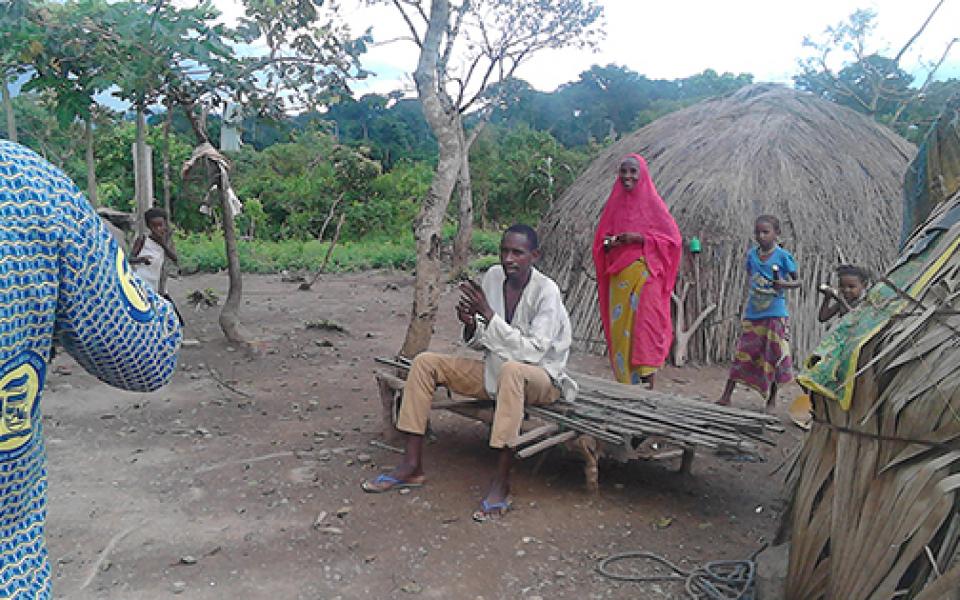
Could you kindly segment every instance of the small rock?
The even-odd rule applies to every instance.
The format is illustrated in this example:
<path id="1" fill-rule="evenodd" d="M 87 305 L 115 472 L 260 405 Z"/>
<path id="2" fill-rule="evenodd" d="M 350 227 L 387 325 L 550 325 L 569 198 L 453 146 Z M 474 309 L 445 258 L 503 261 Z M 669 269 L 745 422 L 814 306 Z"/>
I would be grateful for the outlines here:
<path id="1" fill-rule="evenodd" d="M 185 555 L 180 557 L 180 564 L 187 565 L 193 565 L 197 563 L 197 559 L 190 555 Z"/>
<path id="2" fill-rule="evenodd" d="M 185 591 L 187 587 L 186 582 L 182 581 L 176 581 L 171 584 L 171 592 L 175 594 L 179 594 Z"/>
<path id="3" fill-rule="evenodd" d="M 352 507 L 348 506 L 340 507 L 336 512 L 336 516 L 341 519 L 345 517 L 352 511 Z"/>
<path id="4" fill-rule="evenodd" d="M 423 589 L 420 585 L 415 582 L 406 582 L 401 588 L 402 591 L 409 594 L 418 594 L 422 593 Z"/>
<path id="5" fill-rule="evenodd" d="M 408 495 L 411 491 L 411 489 L 409 488 L 403 488 L 398 491 L 398 493 L 401 495 Z"/>
<path id="6" fill-rule="evenodd" d="M 322 526 L 322 522 L 326 519 L 328 513 L 325 511 L 320 511 L 317 516 L 313 524 L 313 528 L 319 528 Z"/>
<path id="7" fill-rule="evenodd" d="M 356 457 L 357 463 L 364 464 L 369 463 L 372 459 L 371 455 L 364 453 L 359 453 Z"/>
<path id="8" fill-rule="evenodd" d="M 661 517 L 654 522 L 654 529 L 664 529 L 670 526 L 673 521 L 673 517 Z"/>
<path id="9" fill-rule="evenodd" d="M 329 526 L 324 527 L 320 527 L 316 529 L 321 533 L 329 535 L 343 535 L 343 529 L 337 527 Z"/>

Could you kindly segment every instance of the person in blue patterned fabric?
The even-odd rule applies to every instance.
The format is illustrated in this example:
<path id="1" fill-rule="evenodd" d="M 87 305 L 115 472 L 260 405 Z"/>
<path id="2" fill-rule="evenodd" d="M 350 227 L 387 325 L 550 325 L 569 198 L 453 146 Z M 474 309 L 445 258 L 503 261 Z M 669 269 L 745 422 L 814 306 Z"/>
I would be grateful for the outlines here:
<path id="1" fill-rule="evenodd" d="M 89 372 L 108 384 L 129 390 L 149 392 L 167 383 L 174 371 L 182 334 L 174 309 L 133 274 L 123 253 L 91 206 L 68 177 L 33 152 L 12 142 L 0 140 L 0 500 L 0 598 L 25 600 L 50 598 L 50 572 L 44 535 L 46 511 L 46 467 L 39 406 L 44 384 L 47 360 L 54 337 Z"/>

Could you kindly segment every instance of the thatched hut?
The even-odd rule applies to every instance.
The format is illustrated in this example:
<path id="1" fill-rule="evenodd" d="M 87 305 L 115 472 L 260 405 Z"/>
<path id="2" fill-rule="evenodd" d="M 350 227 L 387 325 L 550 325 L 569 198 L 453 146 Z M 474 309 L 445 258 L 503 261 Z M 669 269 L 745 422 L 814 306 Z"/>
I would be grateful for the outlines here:
<path id="1" fill-rule="evenodd" d="M 635 151 L 647 158 L 653 179 L 687 240 L 695 236 L 701 239 L 703 252 L 695 259 L 687 253 L 680 280 L 694 284 L 686 306 L 686 314 L 695 316 L 713 302 L 719 307 L 691 341 L 690 358 L 707 362 L 728 361 L 739 332 L 739 316 L 745 292 L 744 254 L 752 240 L 754 216 L 765 213 L 777 215 L 784 225 L 781 242 L 798 260 L 803 287 L 791 295 L 793 342 L 798 354 L 812 347 L 823 331 L 816 320 L 818 302 L 817 285 L 829 279 L 841 251 L 846 260 L 880 271 L 896 254 L 900 221 L 902 176 L 916 149 L 908 142 L 859 113 L 779 85 L 761 84 L 667 115 L 607 148 L 553 206 L 539 226 L 546 254 L 541 266 L 564 290 L 580 349 L 603 350 L 601 326 L 596 301 L 596 281 L 590 250 L 595 227 L 623 155 Z"/>

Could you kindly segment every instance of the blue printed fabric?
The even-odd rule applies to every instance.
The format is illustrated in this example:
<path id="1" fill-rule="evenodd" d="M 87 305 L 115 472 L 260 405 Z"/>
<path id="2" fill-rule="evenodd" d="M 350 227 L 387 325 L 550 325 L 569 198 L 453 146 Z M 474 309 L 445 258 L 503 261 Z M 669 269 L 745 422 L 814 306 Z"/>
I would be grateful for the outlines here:
<path id="1" fill-rule="evenodd" d="M 766 260 L 761 260 L 758 251 L 758 247 L 753 247 L 747 254 L 746 265 L 749 281 L 749 295 L 744 314 L 744 318 L 748 320 L 758 320 L 776 317 L 789 317 L 787 304 L 783 289 L 775 289 L 772 282 L 775 276 L 780 279 L 787 279 L 797 273 L 797 265 L 792 255 L 781 247 L 777 246 Z"/>
<path id="2" fill-rule="evenodd" d="M 165 384 L 174 372 L 181 336 L 179 324 L 172 307 L 132 274 L 121 250 L 85 198 L 66 176 L 27 148 L 0 139 L 0 499 L 0 597 L 21 600 L 50 598 L 50 573 L 44 536 L 47 482 L 39 406 L 45 379 L 46 365 L 54 335 L 83 367 L 106 383 L 129 390 L 150 391 Z"/>

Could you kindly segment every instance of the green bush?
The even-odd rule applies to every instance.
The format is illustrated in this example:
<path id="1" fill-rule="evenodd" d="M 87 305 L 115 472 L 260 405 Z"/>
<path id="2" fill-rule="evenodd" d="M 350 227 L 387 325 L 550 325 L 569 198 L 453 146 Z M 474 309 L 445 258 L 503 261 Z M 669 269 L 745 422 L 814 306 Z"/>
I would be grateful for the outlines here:
<path id="1" fill-rule="evenodd" d="M 332 272 L 358 271 L 369 269 L 392 269 L 409 270 L 415 268 L 416 256 L 414 237 L 410 233 L 393 237 L 371 236 L 359 241 L 343 241 L 335 247 L 326 270 Z M 283 270 L 316 270 L 322 264 L 330 242 L 291 240 L 273 241 L 255 240 L 238 240 L 241 271 L 253 273 L 271 273 Z M 175 243 L 183 273 L 214 272 L 226 269 L 227 264 L 222 235 L 190 234 L 179 237 Z M 483 270 L 498 261 L 500 232 L 475 230 L 473 240 L 475 252 L 478 256 L 470 266 L 475 270 Z"/>
<path id="2" fill-rule="evenodd" d="M 290 240 L 274 242 L 262 240 L 240 241 L 238 245 L 241 271 L 253 273 L 271 273 L 283 270 L 316 270 L 321 266 L 329 246 L 329 242 Z M 383 268 L 402 269 L 412 269 L 415 265 L 415 249 L 412 235 L 399 239 L 368 239 L 356 242 L 343 242 L 335 247 L 327 267 L 328 272 L 349 271 Z M 192 234 L 179 238 L 176 243 L 181 269 L 186 273 L 219 271 L 227 268 L 227 264 L 222 235 L 211 235 Z"/>

